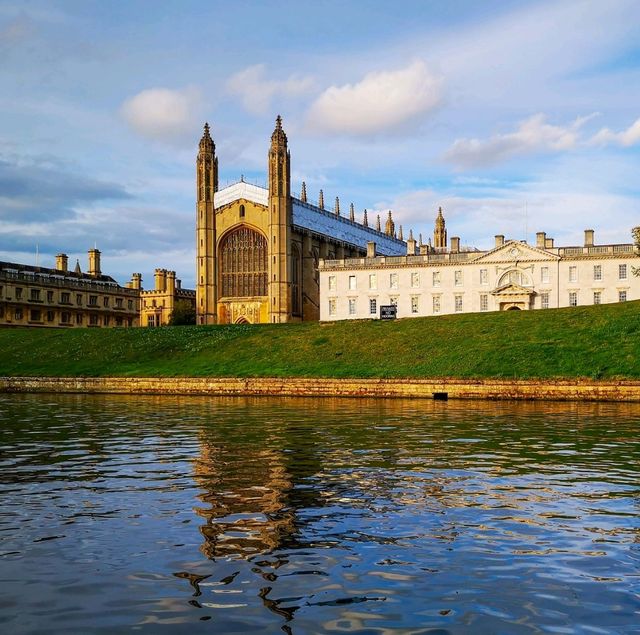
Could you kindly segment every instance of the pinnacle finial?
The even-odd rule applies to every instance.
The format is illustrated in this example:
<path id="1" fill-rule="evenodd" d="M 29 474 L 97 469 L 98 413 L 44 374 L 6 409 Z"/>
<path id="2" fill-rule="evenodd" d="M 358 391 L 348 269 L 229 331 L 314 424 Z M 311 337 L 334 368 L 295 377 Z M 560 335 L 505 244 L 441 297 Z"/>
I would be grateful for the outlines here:
<path id="1" fill-rule="evenodd" d="M 276 119 L 275 129 L 274 130 L 271 137 L 272 144 L 286 147 L 287 143 L 287 137 L 282 127 L 282 119 L 279 114 Z"/>
<path id="2" fill-rule="evenodd" d="M 368 227 L 368 216 L 366 208 L 364 209 L 363 220 L 363 226 Z"/>
<path id="3" fill-rule="evenodd" d="M 335 203 L 335 212 L 336 216 L 340 216 L 340 208 L 339 197 L 336 196 Z"/>
<path id="4" fill-rule="evenodd" d="M 306 203 L 307 202 L 307 198 L 306 183 L 305 181 L 302 182 L 301 193 L 301 200 Z"/>
<path id="5" fill-rule="evenodd" d="M 402 225 L 400 225 L 399 228 L 398 236 L 399 240 L 404 240 L 403 237 L 403 232 Z"/>
<path id="6" fill-rule="evenodd" d="M 350 220 L 353 222 L 355 222 L 355 213 L 354 204 L 352 203 L 350 203 Z"/>
<path id="7" fill-rule="evenodd" d="M 381 223 L 380 214 L 377 215 L 376 225 L 376 229 L 379 233 L 381 230 Z"/>
<path id="8" fill-rule="evenodd" d="M 409 238 L 409 240 L 414 240 L 413 235 L 412 229 L 410 229 Z"/>
<path id="9" fill-rule="evenodd" d="M 324 196 L 323 191 L 324 190 L 320 189 L 319 194 L 318 205 L 320 209 L 324 209 Z"/>
<path id="10" fill-rule="evenodd" d="M 419 236 L 419 245 L 422 246 L 423 244 L 423 240 L 422 233 L 420 233 Z"/>
<path id="11" fill-rule="evenodd" d="M 210 128 L 208 122 L 205 122 L 204 127 L 203 134 L 199 144 L 200 150 L 202 152 L 210 153 L 211 152 L 215 152 L 215 146 L 210 134 Z"/>

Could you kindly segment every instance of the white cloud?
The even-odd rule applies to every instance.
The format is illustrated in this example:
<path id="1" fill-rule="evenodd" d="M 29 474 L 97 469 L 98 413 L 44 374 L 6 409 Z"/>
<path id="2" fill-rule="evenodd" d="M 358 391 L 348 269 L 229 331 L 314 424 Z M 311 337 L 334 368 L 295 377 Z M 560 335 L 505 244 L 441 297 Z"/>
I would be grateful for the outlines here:
<path id="1" fill-rule="evenodd" d="M 181 90 L 176 89 L 158 88 L 147 89 L 126 100 L 121 107 L 120 112 L 122 116 L 132 129 L 139 134 L 150 139 L 165 141 L 175 141 L 192 130 L 194 121 L 198 120 L 197 113 L 201 102 L 200 91 L 192 86 Z"/>
<path id="2" fill-rule="evenodd" d="M 313 86 L 312 78 L 298 75 L 292 75 L 285 79 L 281 80 L 268 79 L 265 72 L 266 68 L 264 64 L 258 64 L 246 68 L 230 77 L 227 82 L 227 91 L 232 95 L 239 97 L 244 108 L 252 114 L 261 115 L 268 112 L 275 97 L 285 97 L 289 98 L 299 96 L 309 92 Z"/>
<path id="3" fill-rule="evenodd" d="M 547 123 L 545 114 L 539 113 L 523 121 L 514 132 L 503 134 L 498 134 L 483 140 L 475 138 L 464 138 L 456 140 L 451 147 L 445 154 L 445 159 L 461 169 L 487 166 L 496 164 L 514 156 L 544 152 L 559 152 L 574 148 L 578 143 L 580 130 L 583 125 L 596 114 L 583 117 L 579 117 L 567 126 L 558 126 Z"/>
<path id="4" fill-rule="evenodd" d="M 405 68 L 393 71 L 369 72 L 359 83 L 328 87 L 312 105 L 308 113 L 307 120 L 312 129 L 351 135 L 367 135 L 387 132 L 403 125 L 434 109 L 441 101 L 441 79 L 430 72 L 422 61 L 416 61 Z"/>
<path id="5" fill-rule="evenodd" d="M 640 143 L 640 118 L 639 118 L 625 130 L 616 133 L 608 128 L 602 128 L 597 134 L 593 136 L 590 142 L 595 145 L 602 145 L 615 144 L 627 147 Z"/>

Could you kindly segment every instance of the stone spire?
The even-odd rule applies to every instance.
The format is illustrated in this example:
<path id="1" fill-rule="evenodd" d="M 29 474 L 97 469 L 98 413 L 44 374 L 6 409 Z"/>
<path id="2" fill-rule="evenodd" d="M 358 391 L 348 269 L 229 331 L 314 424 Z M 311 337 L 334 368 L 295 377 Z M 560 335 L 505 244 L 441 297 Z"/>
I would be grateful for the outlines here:
<path id="1" fill-rule="evenodd" d="M 376 226 L 376 230 L 379 232 L 381 232 L 381 221 L 379 213 L 377 216 Z"/>
<path id="2" fill-rule="evenodd" d="M 323 191 L 321 188 L 319 192 L 318 206 L 319 208 L 324 210 L 324 196 Z"/>
<path id="3" fill-rule="evenodd" d="M 413 235 L 412 229 L 410 229 L 409 238 L 409 240 L 414 240 Z"/>
<path id="4" fill-rule="evenodd" d="M 339 197 L 336 196 L 335 203 L 335 214 L 336 216 L 340 216 L 340 208 Z"/>
<path id="5" fill-rule="evenodd" d="M 392 213 L 389 209 L 388 216 L 388 217 L 385 224 L 385 234 L 389 236 L 393 237 L 395 233 L 395 224 L 392 218 Z"/>
<path id="6" fill-rule="evenodd" d="M 419 246 L 422 246 L 423 244 L 423 240 L 422 233 L 419 233 Z"/>
<path id="7" fill-rule="evenodd" d="M 445 224 L 445 220 L 442 213 L 442 209 L 443 208 L 439 207 L 438 215 L 435 222 L 434 235 L 434 244 L 433 242 L 435 248 L 446 248 L 447 244 L 447 233 Z"/>
<path id="8" fill-rule="evenodd" d="M 201 153 L 215 153 L 215 145 L 212 138 L 210 134 L 210 128 L 208 122 L 205 122 L 203 134 L 201 139 L 199 143 L 199 149 Z"/>
<path id="9" fill-rule="evenodd" d="M 352 203 L 350 203 L 350 212 L 349 217 L 352 222 L 355 222 L 355 213 L 354 204 Z"/>
<path id="10" fill-rule="evenodd" d="M 282 127 L 282 119 L 280 115 L 277 115 L 275 127 L 271 137 L 272 146 L 276 145 L 286 147 L 288 143 L 287 137 Z"/>
<path id="11" fill-rule="evenodd" d="M 305 181 L 302 182 L 301 195 L 301 201 L 306 203 L 307 201 L 307 196 L 306 185 Z"/>
<path id="12" fill-rule="evenodd" d="M 82 274 L 79 260 L 78 258 L 75 266 L 74 273 L 79 274 L 80 276 L 81 272 Z"/>
<path id="13" fill-rule="evenodd" d="M 399 226 L 398 239 L 400 240 L 404 240 L 403 238 L 403 234 L 402 225 Z"/>
<path id="14" fill-rule="evenodd" d="M 363 226 L 368 227 L 368 217 L 366 208 L 364 209 L 363 220 Z"/>

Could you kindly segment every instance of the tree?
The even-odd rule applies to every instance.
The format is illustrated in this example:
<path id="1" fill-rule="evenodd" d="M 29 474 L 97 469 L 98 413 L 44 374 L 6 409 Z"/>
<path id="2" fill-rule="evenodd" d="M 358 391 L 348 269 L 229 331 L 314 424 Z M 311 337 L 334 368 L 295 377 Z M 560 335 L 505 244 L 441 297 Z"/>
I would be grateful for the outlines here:
<path id="1" fill-rule="evenodd" d="M 170 315 L 168 324 L 171 326 L 182 325 L 196 325 L 196 313 L 195 308 L 191 302 L 187 300 L 177 300 L 173 310 Z"/>
<path id="2" fill-rule="evenodd" d="M 636 255 L 640 255 L 640 226 L 637 226 L 632 229 L 632 236 L 634 241 L 635 251 Z M 633 276 L 640 277 L 640 267 L 632 267 Z"/>

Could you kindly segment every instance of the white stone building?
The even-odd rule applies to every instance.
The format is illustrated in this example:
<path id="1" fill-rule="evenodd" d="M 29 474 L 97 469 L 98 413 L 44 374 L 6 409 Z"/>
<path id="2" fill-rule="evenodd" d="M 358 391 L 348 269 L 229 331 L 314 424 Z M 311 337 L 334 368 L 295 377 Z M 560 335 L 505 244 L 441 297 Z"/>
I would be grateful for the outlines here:
<path id="1" fill-rule="evenodd" d="M 584 246 L 556 247 L 543 231 L 537 234 L 535 247 L 518 240 L 505 240 L 503 236 L 496 236 L 495 248 L 488 251 L 461 249 L 459 238 L 454 237 L 447 249 L 444 221 L 440 212 L 434 234 L 434 245 L 421 245 L 418 250 L 412 235 L 407 242 L 407 256 L 379 256 L 375 254 L 375 244 L 369 243 L 368 257 L 320 261 L 320 319 L 324 321 L 379 318 L 382 305 L 396 305 L 398 318 L 488 311 L 541 309 L 609 303 L 640 299 L 640 277 L 633 274 L 640 266 L 640 258 L 636 255 L 633 244 L 595 245 L 593 230 L 585 230 Z"/>

